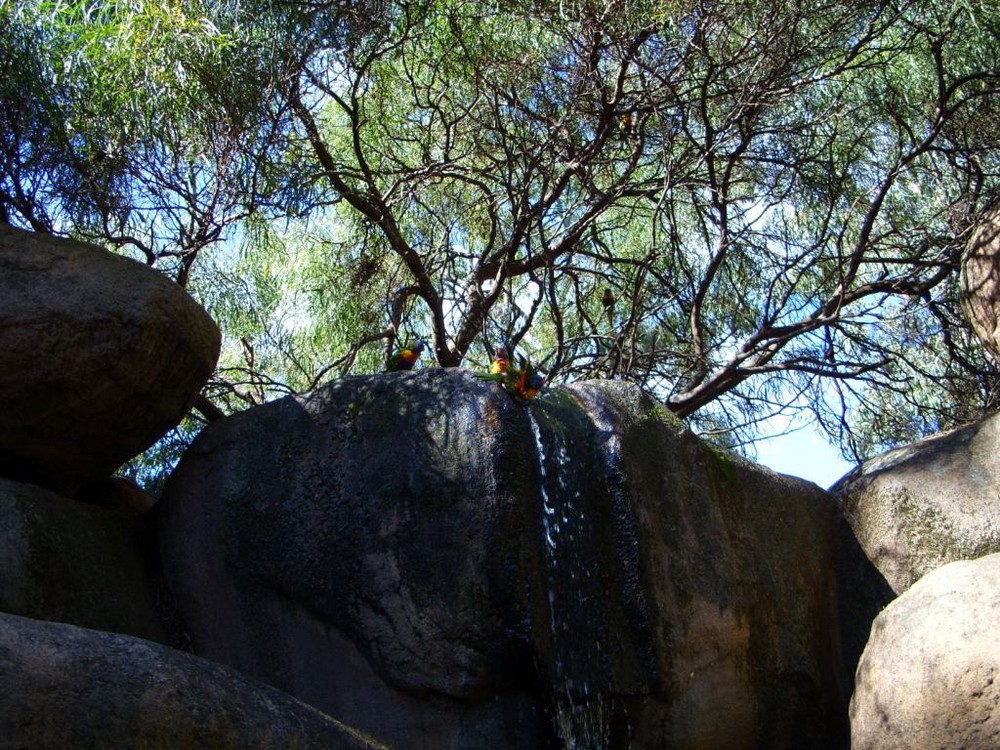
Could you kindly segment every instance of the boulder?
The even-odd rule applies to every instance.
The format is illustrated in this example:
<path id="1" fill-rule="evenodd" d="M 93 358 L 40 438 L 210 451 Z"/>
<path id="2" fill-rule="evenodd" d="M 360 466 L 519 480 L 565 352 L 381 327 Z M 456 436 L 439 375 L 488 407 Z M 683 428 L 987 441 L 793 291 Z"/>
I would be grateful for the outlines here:
<path id="1" fill-rule="evenodd" d="M 963 311 L 973 330 L 996 361 L 1000 364 L 1000 204 L 985 211 L 971 234 L 962 257 L 960 272 L 960 300 Z"/>
<path id="2" fill-rule="evenodd" d="M 156 558 L 143 552 L 150 545 L 134 515 L 76 502 L 39 487 L 0 479 L 0 611 L 33 618 L 65 622 L 96 629 L 118 632 L 160 641 L 168 638 L 159 613 L 149 568 Z"/>
<path id="3" fill-rule="evenodd" d="M 973 558 L 1000 551 L 1000 503 L 996 501 L 1000 479 L 1000 415 L 993 415 L 977 423 L 896 449 L 866 462 L 832 489 L 841 499 L 844 513 L 862 547 L 896 593 L 901 593 L 927 572 L 953 561 Z"/>
<path id="4" fill-rule="evenodd" d="M 195 652 L 276 686 L 394 746 L 416 749 L 450 747 L 537 747 L 544 732 L 543 718 L 531 695 L 530 611 L 523 602 L 538 552 L 521 535 L 538 517 L 520 498 L 537 498 L 525 468 L 535 446 L 521 422 L 523 410 L 498 388 L 450 371 L 436 369 L 413 373 L 346 378 L 304 397 L 283 399 L 217 421 L 189 448 L 154 509 L 165 576 Z"/>
<path id="5" fill-rule="evenodd" d="M 852 750 L 925 750 L 929 748 L 961 748 L 965 750 L 995 750 L 1000 744 L 1000 642 L 995 629 L 1000 615 L 1000 553 L 974 560 L 954 562 L 928 573 L 890 604 L 874 622 L 871 638 L 858 665 L 856 687 L 850 706 Z"/>
<path id="6" fill-rule="evenodd" d="M 148 267 L 95 246 L 0 226 L 0 414 L 0 476 L 37 484 L 71 495 L 84 481 L 108 476 L 121 464 L 143 451 L 176 425 L 193 404 L 218 359 L 221 333 L 208 315 L 182 288 Z"/>
<path id="7" fill-rule="evenodd" d="M 128 636 L 98 632 L 69 625 L 44 622 L 0 614 L 0 735 L 7 750 L 104 750 L 108 748 L 142 748 L 146 750 L 174 750 L 178 748 L 316 750 L 370 750 L 378 746 L 342 724 L 291 697 L 230 670 L 184 653 Z"/>
<path id="8" fill-rule="evenodd" d="M 633 385 L 608 382 L 577 384 L 525 404 L 462 370 L 435 370 L 345 378 L 303 397 L 290 397 L 211 423 L 184 456 L 154 510 L 164 571 L 195 652 L 271 683 L 393 746 L 411 748 L 677 747 L 682 748 L 835 748 L 846 744 L 846 695 L 836 647 L 835 499 L 812 484 L 777 475 L 703 443 Z"/>

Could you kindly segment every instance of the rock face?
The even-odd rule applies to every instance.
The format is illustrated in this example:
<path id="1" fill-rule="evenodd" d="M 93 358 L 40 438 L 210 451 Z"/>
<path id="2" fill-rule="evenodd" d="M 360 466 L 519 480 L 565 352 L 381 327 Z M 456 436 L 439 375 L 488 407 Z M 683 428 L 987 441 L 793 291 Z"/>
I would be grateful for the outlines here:
<path id="1" fill-rule="evenodd" d="M 846 744 L 846 705 L 835 640 L 835 501 L 814 485 L 783 478 L 706 446 L 635 388 L 611 382 L 576 385 L 526 405 L 461 371 L 429 370 L 388 376 L 347 378 L 304 397 L 284 399 L 210 424 L 185 456 L 154 510 L 166 576 L 196 652 L 268 682 L 393 746 L 412 748 L 674 747 L 679 748 L 835 748 Z"/>
<path id="2" fill-rule="evenodd" d="M 962 259 L 960 280 L 962 308 L 974 331 L 997 362 L 1000 363 L 1000 205 L 986 211 L 971 236 Z"/>
<path id="3" fill-rule="evenodd" d="M 142 536 L 134 517 L 107 509 L 78 503 L 38 487 L 0 479 L 0 612 L 69 623 L 96 629 L 119 632 L 159 641 L 167 637 L 157 612 L 151 591 L 147 561 L 141 552 Z"/>
<path id="4" fill-rule="evenodd" d="M 995 415 L 975 424 L 894 450 L 867 462 L 833 489 L 842 499 L 844 513 L 862 547 L 896 592 L 901 593 L 927 572 L 953 561 L 974 558 L 1000 551 L 1000 503 L 995 499 L 1000 482 L 1000 415 Z"/>
<path id="5" fill-rule="evenodd" d="M 857 687 L 850 706 L 852 750 L 925 750 L 929 748 L 962 748 L 966 750 L 995 750 L 1000 744 L 1000 644 L 995 627 L 1000 617 L 1000 555 L 994 554 L 972 561 L 953 562 L 928 574 L 887 607 L 874 622 L 872 635 L 857 670 Z"/>
<path id="6" fill-rule="evenodd" d="M 837 567 L 839 610 L 839 643 L 845 671 L 849 676 L 852 691 L 854 673 L 870 634 L 871 625 L 875 618 L 896 596 L 883 575 L 868 558 L 847 521 L 841 514 L 838 526 L 837 544 L 838 552 Z"/>
<path id="7" fill-rule="evenodd" d="M 142 748 L 146 750 L 174 750 L 178 748 L 211 748 L 215 750 L 257 748 L 357 750 L 376 748 L 375 744 L 305 704 L 225 668 L 186 654 L 130 637 L 0 614 L 0 735 L 7 750 L 103 750 L 107 748 Z"/>
<path id="8" fill-rule="evenodd" d="M 219 352 L 220 334 L 212 319 L 182 289 L 148 267 L 93 246 L 0 226 L 0 414 L 0 476 L 30 482 L 70 494 L 84 481 L 104 477 L 157 440 L 187 413 L 214 367 Z"/>

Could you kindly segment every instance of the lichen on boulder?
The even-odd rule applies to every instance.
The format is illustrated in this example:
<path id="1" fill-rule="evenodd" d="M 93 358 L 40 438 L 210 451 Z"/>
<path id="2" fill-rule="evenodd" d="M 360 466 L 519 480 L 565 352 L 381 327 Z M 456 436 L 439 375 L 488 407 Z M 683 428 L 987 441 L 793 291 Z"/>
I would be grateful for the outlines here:
<path id="1" fill-rule="evenodd" d="M 833 490 L 842 502 L 844 515 L 865 552 L 898 595 L 927 573 L 950 562 L 978 557 L 1000 551 L 1000 505 L 996 500 L 1000 477 L 1000 415 L 993 415 L 973 424 L 919 441 L 872 458 L 842 480 Z"/>

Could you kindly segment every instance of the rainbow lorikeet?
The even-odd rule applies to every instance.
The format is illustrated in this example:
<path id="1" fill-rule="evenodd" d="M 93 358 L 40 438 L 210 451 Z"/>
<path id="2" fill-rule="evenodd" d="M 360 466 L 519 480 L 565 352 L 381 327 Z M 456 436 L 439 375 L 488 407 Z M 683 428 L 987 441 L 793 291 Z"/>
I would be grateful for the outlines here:
<path id="1" fill-rule="evenodd" d="M 627 112 L 620 115 L 619 122 L 620 126 L 626 136 L 630 136 L 633 134 L 635 126 L 635 115 L 631 112 Z"/>
<path id="2" fill-rule="evenodd" d="M 514 386 L 514 390 L 517 396 L 523 399 L 531 399 L 538 395 L 545 382 L 544 376 L 529 365 L 525 368 L 519 369 Z"/>
<path id="3" fill-rule="evenodd" d="M 494 358 L 490 367 L 490 374 L 503 374 L 510 366 L 509 357 L 505 348 L 503 347 L 497 347 L 494 353 Z"/>
<path id="4" fill-rule="evenodd" d="M 509 393 L 518 398 L 526 400 L 531 399 L 538 395 L 545 382 L 544 376 L 531 365 L 522 354 L 519 359 L 521 367 L 512 367 L 508 361 L 507 367 L 501 372 L 496 373 L 492 372 L 488 374 L 478 374 L 477 378 L 497 382 Z"/>
<path id="5" fill-rule="evenodd" d="M 610 327 L 614 328 L 614 311 L 615 299 L 612 291 L 610 288 L 606 288 L 601 299 L 601 303 L 605 311 Z"/>
<path id="6" fill-rule="evenodd" d="M 411 370 L 425 348 L 423 342 L 417 341 L 408 343 L 389 358 L 385 372 L 406 371 Z"/>

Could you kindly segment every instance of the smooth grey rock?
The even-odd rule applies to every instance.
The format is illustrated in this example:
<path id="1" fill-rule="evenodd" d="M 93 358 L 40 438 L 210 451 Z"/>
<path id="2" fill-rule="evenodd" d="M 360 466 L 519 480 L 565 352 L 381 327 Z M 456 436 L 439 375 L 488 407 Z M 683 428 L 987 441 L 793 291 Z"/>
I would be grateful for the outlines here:
<path id="1" fill-rule="evenodd" d="M 219 330 L 209 316 L 183 289 L 150 268 L 95 246 L 0 226 L 0 415 L 0 476 L 38 484 L 71 495 L 83 481 L 109 476 L 121 464 L 145 450 L 180 421 L 192 405 L 216 364 L 221 340 Z"/>
<path id="2" fill-rule="evenodd" d="M 124 633 L 162 642 L 168 637 L 158 615 L 148 565 L 155 562 L 155 555 L 145 553 L 143 545 L 148 544 L 134 515 L 77 502 L 38 487 L 0 479 L 0 611 L 38 619 L 59 621 L 96 629 Z"/>
<path id="3" fill-rule="evenodd" d="M 994 415 L 966 427 L 938 435 L 886 453 L 867 462 L 832 489 L 841 498 L 844 513 L 862 547 L 896 593 L 901 593 L 926 573 L 952 561 L 974 558 L 1000 551 L 1000 415 Z"/>
<path id="4" fill-rule="evenodd" d="M 994 750 L 1000 746 L 1000 641 L 997 637 L 997 623 L 1000 618 L 1000 555 L 994 554 L 972 561 L 953 562 L 928 573 L 890 604 L 875 620 L 870 640 L 860 662 L 850 710 L 852 750 L 926 750 L 930 748 L 961 748 L 965 750 Z"/>
<path id="5" fill-rule="evenodd" d="M 462 371 L 434 369 L 393 375 L 345 378 L 304 397 L 283 399 L 213 423 L 203 431 L 173 474 L 155 511 L 167 579 L 196 651 L 273 684 L 394 746 L 412 748 L 541 748 L 545 747 L 832 748 L 846 744 L 846 683 L 839 669 L 835 564 L 836 502 L 816 485 L 776 475 L 701 442 L 635 386 L 607 381 L 556 389 L 527 405 Z"/>
<path id="6" fill-rule="evenodd" d="M 6 750 L 107 750 L 130 748 L 146 750 L 174 750 L 181 748 L 304 750 L 369 750 L 380 746 L 329 717 L 279 691 L 197 657 L 131 637 L 0 614 L 0 737 Z"/>

